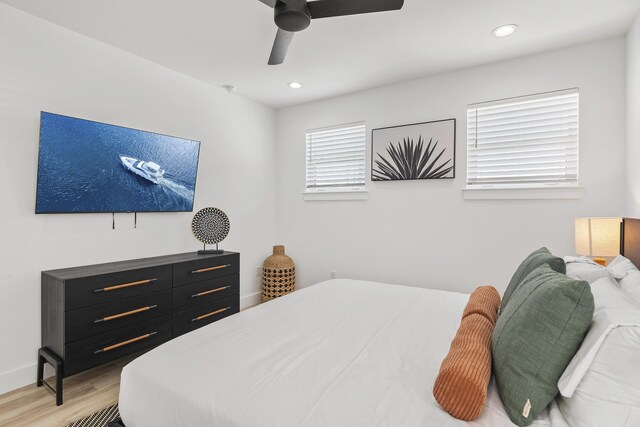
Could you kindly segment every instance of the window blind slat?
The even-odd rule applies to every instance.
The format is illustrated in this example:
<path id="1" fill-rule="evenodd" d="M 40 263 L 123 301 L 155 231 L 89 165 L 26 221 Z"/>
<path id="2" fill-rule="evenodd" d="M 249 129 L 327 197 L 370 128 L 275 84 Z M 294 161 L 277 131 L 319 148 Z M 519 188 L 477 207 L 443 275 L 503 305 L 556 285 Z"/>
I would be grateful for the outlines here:
<path id="1" fill-rule="evenodd" d="M 516 157 L 517 156 L 530 158 L 535 156 L 554 153 L 557 155 L 562 153 L 571 154 L 577 154 L 577 149 L 568 149 L 564 146 L 552 147 L 543 147 L 540 148 L 536 147 L 525 147 L 524 149 L 514 148 L 509 148 L 489 150 L 483 152 L 470 154 L 468 158 L 473 159 L 475 155 L 479 158 L 491 158 L 495 156 L 500 156 L 507 155 Z"/>
<path id="2" fill-rule="evenodd" d="M 366 173 L 365 162 L 366 129 L 364 123 L 359 123 L 307 131 L 306 137 L 306 188 L 314 188 L 351 186 L 364 186 Z"/>
<path id="3" fill-rule="evenodd" d="M 491 137 L 479 138 L 472 140 L 470 145 L 479 146 L 494 143 L 505 143 L 512 142 L 529 141 L 539 139 L 557 138 L 574 139 L 578 137 L 578 132 L 576 128 L 575 130 L 559 131 L 552 130 L 547 132 L 531 132 L 520 134 L 521 135 L 515 134 Z"/>
<path id="4" fill-rule="evenodd" d="M 365 124 L 358 124 L 360 125 L 348 126 L 338 126 L 330 128 L 326 128 L 311 130 L 307 131 L 307 135 L 314 137 L 332 135 L 342 135 L 353 132 L 363 132 L 365 128 Z"/>
<path id="5" fill-rule="evenodd" d="M 352 173 L 364 174 L 365 168 L 359 169 L 352 169 L 336 168 L 334 169 L 315 170 L 307 172 L 307 176 L 322 176 L 336 173 L 339 174 L 348 174 Z"/>
<path id="6" fill-rule="evenodd" d="M 328 156 L 312 156 L 312 158 L 308 158 L 308 163 L 317 164 L 331 163 L 339 161 L 346 161 L 344 160 L 356 161 L 364 157 L 364 152 L 358 152 L 356 153 L 349 153 L 341 154 L 339 153 L 334 155 Z"/>
<path id="7" fill-rule="evenodd" d="M 492 120 L 482 120 L 480 125 L 476 126 L 478 130 L 482 129 L 501 128 L 511 125 L 526 124 L 531 124 L 543 122 L 560 122 L 568 120 L 568 121 L 577 122 L 578 118 L 577 111 L 573 110 L 563 115 L 559 115 L 556 113 L 547 113 L 524 117 L 508 117 Z M 468 117 L 469 123 L 476 125 L 475 117 Z"/>
<path id="8" fill-rule="evenodd" d="M 542 162 L 520 163 L 496 164 L 484 164 L 480 166 L 470 166 L 469 169 L 472 170 L 480 170 L 484 171 L 489 170 L 517 170 L 532 167 L 545 167 L 557 165 L 558 167 L 562 167 L 566 169 L 577 168 L 577 158 L 576 160 L 570 161 L 561 160 Z"/>
<path id="9" fill-rule="evenodd" d="M 313 179 L 316 184 L 323 182 L 342 182 L 346 180 L 358 180 L 364 178 L 364 173 L 360 174 L 356 174 L 342 175 L 338 174 L 332 175 L 327 175 L 322 177 L 312 176 L 308 176 L 308 179 Z"/>
<path id="10" fill-rule="evenodd" d="M 489 177 L 497 175 L 506 176 L 512 176 L 515 178 L 525 175 L 536 174 L 541 174 L 553 171 L 556 173 L 564 175 L 577 175 L 577 167 L 569 168 L 565 168 L 561 166 L 556 167 L 525 168 L 514 167 L 516 168 L 492 169 L 488 169 L 484 170 L 480 173 L 475 174 L 473 178 L 478 179 L 482 177 Z"/>
<path id="11" fill-rule="evenodd" d="M 577 184 L 577 176 L 550 176 L 546 177 L 534 177 L 513 179 L 509 177 L 505 178 L 500 178 L 477 180 L 472 181 L 474 185 L 483 186 L 494 186 L 497 184 L 507 185 L 516 184 L 546 184 L 544 185 L 564 183 L 565 184 L 571 184 L 569 183 Z"/>
<path id="12" fill-rule="evenodd" d="M 312 185 L 317 186 L 324 185 L 322 184 L 333 185 L 343 183 L 346 185 L 353 185 L 358 183 L 362 179 L 364 179 L 364 175 L 360 176 L 355 176 L 351 177 L 349 176 L 339 177 L 335 177 L 315 178 Z"/>
<path id="13" fill-rule="evenodd" d="M 469 143 L 470 148 L 473 149 L 479 146 L 485 147 L 488 149 L 499 147 L 521 146 L 525 144 L 532 145 L 557 144 L 564 143 L 572 143 L 576 141 L 578 137 L 578 133 L 566 135 L 547 135 L 549 136 L 541 135 L 534 138 L 525 137 L 496 140 L 495 141 L 484 139 L 486 140 L 477 140 L 470 138 Z"/>
<path id="14" fill-rule="evenodd" d="M 320 164 L 312 165 L 307 168 L 308 171 L 321 170 L 336 169 L 353 170 L 364 166 L 360 162 L 347 160 L 345 161 L 335 162 Z"/>
<path id="15" fill-rule="evenodd" d="M 357 166 L 359 167 L 354 168 L 332 167 L 321 169 L 311 169 L 307 171 L 307 176 L 312 174 L 320 176 L 324 174 L 335 172 L 346 173 L 350 173 L 357 172 L 359 173 L 365 170 L 363 167 Z"/>
<path id="16" fill-rule="evenodd" d="M 314 185 L 310 185 L 306 188 L 312 189 L 325 188 L 331 188 L 352 187 L 358 187 L 362 184 L 357 183 L 348 183 L 332 184 Z"/>
<path id="17" fill-rule="evenodd" d="M 502 181 L 507 182 L 511 180 L 515 182 L 526 180 L 530 181 L 535 180 L 547 181 L 553 178 L 574 178 L 577 176 L 574 174 L 564 174 L 550 173 L 546 174 L 542 173 L 540 174 L 524 174 L 517 176 L 504 175 L 486 176 L 482 176 L 478 178 L 478 181 Z"/>
<path id="18" fill-rule="evenodd" d="M 478 130 L 472 135 L 479 140 L 497 137 L 499 137 L 533 135 L 550 132 L 561 132 L 566 133 L 577 132 L 578 126 L 577 122 L 570 123 L 572 122 L 563 121 L 565 122 L 538 124 L 540 125 L 532 125 L 512 126 L 492 129 L 490 130 Z"/>
<path id="19" fill-rule="evenodd" d="M 313 148 L 335 145 L 340 145 L 344 143 L 352 142 L 357 143 L 362 141 L 364 135 L 356 135 L 354 136 L 346 136 L 338 138 L 330 138 L 326 139 L 314 138 L 310 138 L 309 140 L 312 144 Z"/>
<path id="20" fill-rule="evenodd" d="M 573 107 L 574 103 L 575 94 L 561 97 L 557 97 L 547 94 L 542 94 L 539 99 L 533 99 L 528 101 L 516 102 L 517 103 L 506 101 L 500 103 L 500 101 L 495 105 L 488 105 L 480 104 L 469 107 L 476 109 L 483 114 L 501 114 L 505 113 L 510 114 L 519 114 L 523 112 L 548 108 L 566 108 L 570 106 Z"/>
<path id="21" fill-rule="evenodd" d="M 365 150 L 361 145 L 360 146 L 356 145 L 346 144 L 345 145 L 326 148 L 316 149 L 311 149 L 307 151 L 307 155 L 309 156 L 330 154 L 346 152 L 360 152 Z"/>
<path id="22" fill-rule="evenodd" d="M 522 110 L 510 112 L 490 112 L 480 109 L 476 112 L 472 113 L 473 117 L 469 117 L 472 114 L 468 114 L 468 118 L 475 120 L 477 116 L 477 120 L 489 124 L 498 120 L 520 119 L 524 120 L 542 115 L 565 116 L 574 114 L 576 110 L 572 107 L 568 108 L 561 106 L 546 106 L 546 107 L 527 109 L 529 110 Z"/>
<path id="23" fill-rule="evenodd" d="M 576 184 L 578 179 L 579 103 L 579 95 L 577 89 L 560 93 L 544 94 L 469 106 L 467 113 L 467 185 L 533 184 L 538 183 L 546 185 L 554 183 Z"/>
<path id="24" fill-rule="evenodd" d="M 477 156 L 469 157 L 470 161 L 484 163 L 482 162 L 505 163 L 524 163 L 532 161 L 542 161 L 558 159 L 563 160 L 569 157 L 575 157 L 577 160 L 577 152 L 569 154 L 563 151 L 558 152 L 550 151 L 551 152 L 539 154 L 537 151 L 532 154 L 522 155 L 519 151 L 516 155 L 510 154 L 503 154 L 496 156 Z"/>

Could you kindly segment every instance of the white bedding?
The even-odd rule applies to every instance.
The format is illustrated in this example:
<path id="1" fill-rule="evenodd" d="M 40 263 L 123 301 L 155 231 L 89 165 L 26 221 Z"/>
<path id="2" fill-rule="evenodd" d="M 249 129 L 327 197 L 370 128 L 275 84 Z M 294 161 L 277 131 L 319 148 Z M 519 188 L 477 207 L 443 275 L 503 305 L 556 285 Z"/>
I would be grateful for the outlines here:
<path id="1" fill-rule="evenodd" d="M 170 341 L 131 362 L 123 369 L 120 396 L 120 412 L 126 427 L 296 426 L 460 426 L 493 427 L 512 426 L 492 383 L 483 415 L 477 420 L 469 423 L 457 420 L 441 409 L 433 398 L 432 388 L 441 363 L 457 330 L 468 295 L 417 288 L 339 279 L 321 283 L 235 315 Z M 534 426 L 550 426 L 549 415 L 545 414 Z M 553 427 L 564 425 L 553 413 Z"/>

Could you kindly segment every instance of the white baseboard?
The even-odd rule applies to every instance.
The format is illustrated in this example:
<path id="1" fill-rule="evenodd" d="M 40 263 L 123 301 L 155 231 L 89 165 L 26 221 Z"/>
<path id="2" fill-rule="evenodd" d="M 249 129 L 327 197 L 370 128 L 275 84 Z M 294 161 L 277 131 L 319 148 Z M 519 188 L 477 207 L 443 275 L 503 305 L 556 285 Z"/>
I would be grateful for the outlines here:
<path id="1" fill-rule="evenodd" d="M 37 364 L 31 364 L 18 369 L 0 374 L 0 395 L 31 384 L 35 384 L 35 380 L 37 369 Z M 241 310 L 257 305 L 261 302 L 261 292 L 258 292 L 241 297 L 240 302 L 240 306 Z"/>
<path id="2" fill-rule="evenodd" d="M 241 310 L 252 307 L 261 303 L 261 292 L 257 292 L 255 293 L 244 296 L 240 298 L 240 308 Z"/>
<path id="3" fill-rule="evenodd" d="M 7 372 L 0 374 L 0 395 L 14 390 L 30 384 L 35 384 L 37 369 L 37 364 L 33 364 L 22 367 L 16 370 Z"/>

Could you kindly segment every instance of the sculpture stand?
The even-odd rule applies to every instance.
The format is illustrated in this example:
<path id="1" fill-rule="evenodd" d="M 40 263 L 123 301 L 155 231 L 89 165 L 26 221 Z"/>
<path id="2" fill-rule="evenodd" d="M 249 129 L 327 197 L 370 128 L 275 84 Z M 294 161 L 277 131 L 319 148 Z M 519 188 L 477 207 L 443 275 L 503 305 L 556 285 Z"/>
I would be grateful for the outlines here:
<path id="1" fill-rule="evenodd" d="M 199 250 L 198 253 L 199 255 L 208 254 L 223 254 L 224 252 L 224 250 L 220 249 L 218 249 L 218 245 L 216 242 L 216 249 L 208 249 L 206 248 L 206 244 L 203 244 L 204 246 L 203 250 Z"/>

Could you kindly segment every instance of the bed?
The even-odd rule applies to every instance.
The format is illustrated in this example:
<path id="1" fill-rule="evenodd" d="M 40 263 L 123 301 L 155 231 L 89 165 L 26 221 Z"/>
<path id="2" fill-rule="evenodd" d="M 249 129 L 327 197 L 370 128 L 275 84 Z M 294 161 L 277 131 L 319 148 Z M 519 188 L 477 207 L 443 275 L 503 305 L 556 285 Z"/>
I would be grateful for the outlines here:
<path id="1" fill-rule="evenodd" d="M 120 412 L 126 427 L 163 426 L 372 426 L 376 425 L 433 426 L 512 426 L 492 383 L 483 415 L 470 423 L 457 420 L 441 409 L 433 398 L 432 389 L 439 368 L 460 323 L 460 317 L 469 296 L 465 294 L 361 281 L 339 279 L 321 283 L 231 317 L 173 340 L 131 362 L 123 369 L 120 396 Z M 536 421 L 535 426 L 565 427 L 546 413 Z"/>
<path id="2" fill-rule="evenodd" d="M 493 383 L 489 385 L 488 395 L 482 415 L 472 423 L 457 420 L 441 409 L 433 397 L 432 388 L 439 369 L 460 324 L 460 317 L 469 297 L 465 294 L 371 282 L 339 279 L 321 283 L 232 316 L 168 342 L 131 362 L 122 372 L 119 406 L 123 423 L 126 427 L 225 426 L 454 426 L 493 427 L 513 426 L 506 413 Z M 640 265 L 640 220 L 624 219 L 621 252 L 636 265 Z M 533 426 L 569 427 L 558 408 L 558 399 L 534 422 Z"/>

